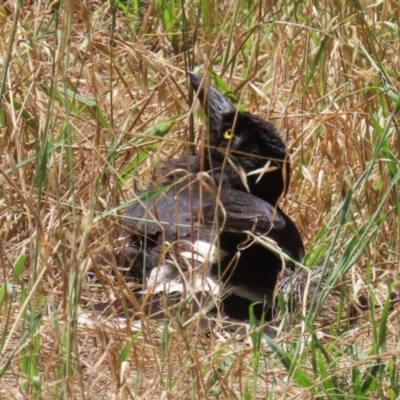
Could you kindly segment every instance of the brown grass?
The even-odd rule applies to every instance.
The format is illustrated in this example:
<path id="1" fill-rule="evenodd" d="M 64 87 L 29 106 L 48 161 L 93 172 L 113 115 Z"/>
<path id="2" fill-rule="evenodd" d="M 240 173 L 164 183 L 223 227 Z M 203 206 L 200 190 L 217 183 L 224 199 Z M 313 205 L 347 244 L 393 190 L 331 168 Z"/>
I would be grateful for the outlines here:
<path id="1" fill-rule="evenodd" d="M 250 13 L 245 2 L 206 2 L 197 27 L 197 3 L 186 2 L 187 28 L 182 25 L 182 9 L 175 22 L 168 28 L 155 1 L 144 3 L 140 17 L 123 9 L 129 3 L 120 3 L 113 26 L 111 3 L 90 2 L 25 3 L 15 24 L 17 2 L 10 1 L 0 4 L 0 66 L 2 70 L 0 124 L 0 252 L 1 267 L 0 320 L 2 347 L 0 362 L 0 399 L 61 398 L 169 399 L 174 398 L 285 398 L 308 399 L 324 391 L 323 378 L 314 372 L 309 344 L 305 340 L 311 334 L 298 319 L 284 319 L 278 341 L 290 355 L 298 351 L 298 365 L 314 378 L 314 387 L 306 388 L 289 374 L 265 343 L 259 361 L 250 341 L 207 334 L 195 323 L 183 328 L 176 320 L 163 325 L 150 320 L 137 332 L 100 321 L 94 326 L 77 325 L 77 316 L 85 305 L 116 298 L 122 286 L 96 262 L 96 255 L 112 248 L 119 229 L 115 209 L 145 187 L 156 176 L 159 161 L 186 153 L 190 139 L 190 117 L 194 115 L 196 142 L 204 129 L 197 106 L 188 104 L 187 63 L 216 71 L 234 92 L 243 107 L 274 122 L 290 146 L 294 173 L 290 193 L 281 206 L 298 224 L 308 252 L 306 265 L 322 264 L 329 251 L 328 274 L 342 263 L 341 287 L 345 310 L 337 311 L 340 297 L 333 289 L 328 300 L 313 324 L 327 353 L 337 357 L 337 348 L 360 351 L 357 362 L 344 349 L 329 373 L 352 389 L 351 373 L 355 368 L 364 371 L 374 359 L 398 369 L 399 318 L 396 303 L 388 313 L 385 347 L 378 355 L 374 350 L 373 330 L 379 327 L 381 308 L 387 298 L 388 284 L 399 280 L 399 251 L 400 247 L 398 171 L 399 145 L 399 117 L 395 113 L 395 97 L 400 91 L 399 2 L 327 2 L 318 6 L 311 3 L 260 2 L 259 8 Z M 347 330 L 340 329 L 345 323 L 340 318 L 363 296 L 369 304 Z M 390 377 L 380 380 L 380 395 L 395 399 Z M 352 243 L 366 242 L 359 254 L 345 259 Z M 127 173 L 130 162 L 148 152 L 149 156 Z M 172 120 L 165 132 L 153 132 L 151 128 Z M 27 257 L 22 273 L 15 267 L 20 255 Z M 346 218 L 339 222 L 347 195 L 350 200 Z M 310 293 L 301 309 L 308 316 Z M 206 25 L 206 9 L 213 25 Z M 87 277 L 94 269 L 98 280 Z M 95 218 L 110 210 L 108 218 Z"/>

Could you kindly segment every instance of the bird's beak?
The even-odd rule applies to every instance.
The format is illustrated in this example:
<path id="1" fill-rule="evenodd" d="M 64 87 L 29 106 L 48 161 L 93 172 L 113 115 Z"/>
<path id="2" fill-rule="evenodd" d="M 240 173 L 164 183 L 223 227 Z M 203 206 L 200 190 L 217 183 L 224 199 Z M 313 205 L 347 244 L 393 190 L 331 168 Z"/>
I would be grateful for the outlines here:
<path id="1" fill-rule="evenodd" d="M 210 126 L 218 126 L 220 121 L 223 114 L 231 112 L 236 112 L 236 108 L 232 105 L 230 101 L 214 87 L 204 78 L 195 74 L 192 72 L 188 72 L 189 77 L 192 85 L 194 89 L 197 93 L 198 97 L 209 120 Z"/>

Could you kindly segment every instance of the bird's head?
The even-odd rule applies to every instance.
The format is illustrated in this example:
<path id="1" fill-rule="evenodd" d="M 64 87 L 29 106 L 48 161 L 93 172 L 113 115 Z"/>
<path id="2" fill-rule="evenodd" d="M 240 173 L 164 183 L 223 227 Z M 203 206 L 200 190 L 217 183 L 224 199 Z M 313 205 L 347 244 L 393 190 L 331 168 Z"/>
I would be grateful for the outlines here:
<path id="1" fill-rule="evenodd" d="M 239 186 L 243 186 L 251 193 L 272 203 L 276 204 L 282 194 L 286 194 L 290 178 L 290 165 L 287 152 L 287 148 L 279 133 L 273 124 L 251 113 L 238 111 L 227 98 L 211 85 L 206 85 L 202 77 L 190 72 L 189 77 L 194 88 L 209 120 L 208 143 L 210 150 L 208 158 L 212 168 L 220 167 L 223 163 L 226 167 L 226 177 L 224 181 L 227 186 L 239 189 Z"/>

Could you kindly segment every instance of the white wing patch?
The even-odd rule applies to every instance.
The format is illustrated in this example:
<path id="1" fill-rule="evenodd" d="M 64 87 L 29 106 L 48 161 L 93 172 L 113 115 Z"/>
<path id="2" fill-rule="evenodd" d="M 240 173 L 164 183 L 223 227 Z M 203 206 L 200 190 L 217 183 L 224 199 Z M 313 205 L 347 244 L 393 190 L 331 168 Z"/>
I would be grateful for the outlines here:
<path id="1" fill-rule="evenodd" d="M 225 250 L 219 249 L 215 245 L 205 241 L 197 240 L 193 245 L 193 251 L 185 251 L 181 253 L 181 257 L 182 256 L 190 260 L 194 260 L 203 263 L 207 261 L 212 264 L 216 263 L 220 261 L 225 258 L 228 254 Z"/>

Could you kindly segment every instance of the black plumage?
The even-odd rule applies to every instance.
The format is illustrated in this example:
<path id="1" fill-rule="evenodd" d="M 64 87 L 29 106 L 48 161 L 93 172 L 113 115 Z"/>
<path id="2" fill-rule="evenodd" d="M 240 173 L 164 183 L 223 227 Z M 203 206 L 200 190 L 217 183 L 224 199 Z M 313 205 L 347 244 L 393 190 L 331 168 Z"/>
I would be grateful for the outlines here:
<path id="1" fill-rule="evenodd" d="M 291 258 L 297 261 L 301 260 L 303 252 L 300 236 L 294 224 L 287 215 L 281 211 L 277 212 L 274 206 L 250 194 L 232 189 L 224 189 L 220 191 L 209 180 L 189 175 L 155 198 L 144 198 L 128 208 L 125 219 L 126 230 L 133 232 L 130 236 L 130 248 L 145 248 L 149 263 L 147 269 L 153 269 L 159 262 L 160 247 L 164 243 L 168 243 L 169 248 L 177 254 L 192 251 L 191 244 L 198 241 L 211 243 L 223 252 L 219 260 L 212 260 L 211 271 L 214 276 L 222 275 L 222 279 L 235 287 L 234 292 L 253 301 L 263 301 L 265 295 L 270 305 L 279 274 L 282 272 L 282 258 L 258 242 L 251 244 L 253 240 L 247 231 L 252 232 L 262 240 L 273 241 Z M 133 269 L 137 271 L 137 277 L 143 272 L 136 264 Z"/>
<path id="2" fill-rule="evenodd" d="M 251 113 L 238 111 L 229 101 L 229 100 L 213 87 L 204 83 L 202 78 L 193 73 L 189 73 L 190 80 L 209 119 L 208 142 L 199 156 L 198 165 L 204 164 L 204 170 L 214 170 L 213 175 L 217 185 L 221 183 L 222 187 L 246 191 L 274 205 L 278 203 L 280 197 L 286 194 L 290 181 L 291 168 L 286 146 L 278 131 L 273 124 Z"/>
<path id="3" fill-rule="evenodd" d="M 201 78 L 190 72 L 190 79 L 199 96 L 209 120 L 208 139 L 203 151 L 191 158 L 189 166 L 184 160 L 174 160 L 167 166 L 166 171 L 177 170 L 165 183 L 169 184 L 161 194 L 152 188 L 140 195 L 138 201 L 127 209 L 122 237 L 126 241 L 122 257 L 129 266 L 131 275 L 140 280 L 150 275 L 150 271 L 166 261 L 165 247 L 170 254 L 196 253 L 196 243 L 211 243 L 209 261 L 202 264 L 211 276 L 222 281 L 231 289 L 222 302 L 225 313 L 232 318 L 247 319 L 249 305 L 254 302 L 267 303 L 270 311 L 276 286 L 285 265 L 293 268 L 291 261 L 286 261 L 270 247 L 277 248 L 296 262 L 301 262 L 304 252 L 303 243 L 295 224 L 277 205 L 280 197 L 286 193 L 290 178 L 290 167 L 285 144 L 273 125 L 252 114 L 238 112 L 231 103 L 212 86 L 201 85 Z M 255 313 L 261 318 L 263 306 L 258 306 Z"/>
<path id="4" fill-rule="evenodd" d="M 287 148 L 281 136 L 273 124 L 251 113 L 238 111 L 227 98 L 211 85 L 207 85 L 203 78 L 189 71 L 190 82 L 195 90 L 208 118 L 208 130 L 206 139 L 198 154 L 190 155 L 186 158 L 168 160 L 162 171 L 162 176 L 170 175 L 170 180 L 174 179 L 174 171 L 186 170 L 194 173 L 202 171 L 206 171 L 211 173 L 216 184 L 224 187 L 248 192 L 274 205 L 278 204 L 280 198 L 286 194 L 290 183 L 291 169 Z"/>

